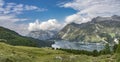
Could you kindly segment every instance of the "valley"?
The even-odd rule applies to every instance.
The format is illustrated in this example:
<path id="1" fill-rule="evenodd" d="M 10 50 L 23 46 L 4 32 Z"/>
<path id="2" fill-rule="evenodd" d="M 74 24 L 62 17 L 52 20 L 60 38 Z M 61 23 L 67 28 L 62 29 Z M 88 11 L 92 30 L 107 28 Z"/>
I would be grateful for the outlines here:
<path id="1" fill-rule="evenodd" d="M 120 30 L 119 32 L 120 27 L 119 25 L 120 21 L 118 20 L 120 17 L 120 16 L 113 16 L 109 17 L 97 17 L 95 18 L 90 22 L 80 24 L 74 23 L 67 24 L 64 28 L 59 31 L 46 31 L 42 30 L 29 32 L 29 34 L 25 36 L 20 35 L 14 31 L 3 27 L 0 27 L 0 62 L 119 62 L 120 58 L 120 54 L 119 49 L 120 49 L 119 45 L 120 37 Z"/>

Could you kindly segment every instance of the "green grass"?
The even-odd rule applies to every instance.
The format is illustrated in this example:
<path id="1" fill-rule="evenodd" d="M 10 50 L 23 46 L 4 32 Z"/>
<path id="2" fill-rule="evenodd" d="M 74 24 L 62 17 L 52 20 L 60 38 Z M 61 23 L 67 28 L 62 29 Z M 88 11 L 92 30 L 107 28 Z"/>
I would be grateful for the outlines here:
<path id="1" fill-rule="evenodd" d="M 96 57 L 84 55 L 77 55 L 65 52 L 65 51 L 58 50 L 54 50 L 51 48 L 37 48 L 33 47 L 17 46 L 12 46 L 4 43 L 0 43 L 0 62 L 115 62 L 116 56 L 115 58 L 115 54 L 113 55 L 103 55 Z"/>

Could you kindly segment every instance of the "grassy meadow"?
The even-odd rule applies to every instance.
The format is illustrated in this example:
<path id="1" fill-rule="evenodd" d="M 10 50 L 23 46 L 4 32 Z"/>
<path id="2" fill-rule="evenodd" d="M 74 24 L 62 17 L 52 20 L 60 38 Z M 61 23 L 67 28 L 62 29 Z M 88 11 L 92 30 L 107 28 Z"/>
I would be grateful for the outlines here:
<path id="1" fill-rule="evenodd" d="M 95 57 L 91 56 L 84 55 L 80 54 L 82 55 L 77 55 L 63 51 L 59 50 L 55 50 L 51 48 L 38 48 L 34 47 L 18 46 L 12 46 L 4 43 L 0 43 L 0 62 L 116 62 L 116 56 L 115 54 L 111 55 L 103 55 Z"/>

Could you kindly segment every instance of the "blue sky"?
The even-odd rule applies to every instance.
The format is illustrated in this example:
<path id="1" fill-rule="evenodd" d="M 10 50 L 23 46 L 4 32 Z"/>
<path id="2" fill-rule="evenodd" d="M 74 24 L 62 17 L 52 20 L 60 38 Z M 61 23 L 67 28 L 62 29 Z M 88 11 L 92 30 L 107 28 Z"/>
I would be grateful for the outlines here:
<path id="1" fill-rule="evenodd" d="M 69 0 L 23 0 L 25 1 L 21 0 L 4 0 L 9 3 L 13 2 L 19 4 L 32 5 L 37 6 L 37 7 L 46 9 L 46 10 L 41 12 L 39 11 L 25 11 L 21 14 L 17 15 L 18 17 L 23 18 L 29 18 L 32 20 L 27 21 L 27 23 L 32 21 L 32 22 L 36 20 L 34 19 L 41 19 L 39 20 L 44 21 L 49 19 L 53 19 L 53 18 L 57 19 L 62 22 L 63 20 L 64 22 L 65 17 L 72 14 L 76 13 L 76 10 L 69 8 L 67 8 L 59 7 L 60 2 L 61 3 L 71 1 Z"/>
<path id="2" fill-rule="evenodd" d="M 92 18 L 99 16 L 105 17 L 108 16 L 116 15 L 120 15 L 120 0 L 0 0 L 0 26 L 2 26 L 8 28 L 17 32 L 22 35 L 26 35 L 29 31 L 44 30 L 54 30 L 58 31 L 63 28 L 66 24 L 73 22 L 78 23 L 78 24 L 85 23 L 89 21 L 91 21 Z"/>

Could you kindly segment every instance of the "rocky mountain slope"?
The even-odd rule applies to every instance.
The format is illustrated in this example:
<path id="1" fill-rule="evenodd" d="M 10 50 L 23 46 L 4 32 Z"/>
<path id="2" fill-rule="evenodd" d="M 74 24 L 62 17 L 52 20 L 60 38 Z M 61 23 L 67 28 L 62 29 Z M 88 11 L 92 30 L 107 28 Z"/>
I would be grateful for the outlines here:
<path id="1" fill-rule="evenodd" d="M 116 40 L 114 39 L 118 40 L 120 36 L 120 16 L 114 15 L 115 16 L 107 17 L 99 17 L 101 16 L 92 19 L 92 21 L 85 23 L 80 24 L 72 23 L 69 24 L 64 27 L 58 34 L 57 38 L 64 40 L 74 41 L 79 42 L 83 41 L 86 42 L 101 42 L 99 41 L 110 42 Z"/>

